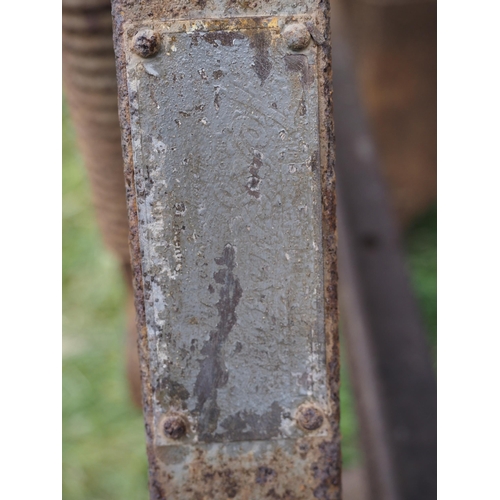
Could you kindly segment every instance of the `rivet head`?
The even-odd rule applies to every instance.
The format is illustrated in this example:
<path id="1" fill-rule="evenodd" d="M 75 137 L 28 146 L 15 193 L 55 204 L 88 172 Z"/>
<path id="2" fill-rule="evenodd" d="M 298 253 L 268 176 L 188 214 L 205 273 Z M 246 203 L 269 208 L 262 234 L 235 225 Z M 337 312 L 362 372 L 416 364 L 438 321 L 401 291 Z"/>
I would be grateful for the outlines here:
<path id="1" fill-rule="evenodd" d="M 310 405 L 304 405 L 298 409 L 297 418 L 298 423 L 303 429 L 311 431 L 319 428 L 323 425 L 324 418 L 320 410 Z"/>
<path id="2" fill-rule="evenodd" d="M 160 36 L 151 29 L 140 29 L 136 34 L 133 39 L 132 44 L 132 50 L 138 55 L 144 58 L 150 57 L 157 53 L 160 47 Z"/>
<path id="3" fill-rule="evenodd" d="M 171 439 L 179 439 L 185 435 L 187 430 L 187 426 L 185 420 L 181 416 L 177 415 L 169 415 L 165 420 L 163 424 L 163 429 L 166 436 Z"/>
<path id="4" fill-rule="evenodd" d="M 286 41 L 288 46 L 291 50 L 298 51 L 305 49 L 309 45 L 311 38 L 309 31 L 305 25 L 301 23 L 294 23 L 286 26 L 284 29 L 282 34 Z"/>

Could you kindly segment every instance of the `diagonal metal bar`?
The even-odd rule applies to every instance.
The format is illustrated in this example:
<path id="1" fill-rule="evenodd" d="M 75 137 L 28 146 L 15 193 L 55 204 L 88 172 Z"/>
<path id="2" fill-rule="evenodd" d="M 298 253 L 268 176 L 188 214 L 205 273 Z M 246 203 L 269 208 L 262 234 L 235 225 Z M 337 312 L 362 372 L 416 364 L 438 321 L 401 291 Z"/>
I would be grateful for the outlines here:
<path id="1" fill-rule="evenodd" d="M 436 499 L 436 382 L 416 301 L 411 289 L 395 224 L 393 220 L 375 149 L 357 89 L 357 83 L 341 10 L 335 9 L 332 16 L 333 80 L 335 91 L 342 98 L 336 99 L 335 114 L 336 119 L 338 196 L 339 210 L 339 264 L 342 318 L 358 406 L 363 445 L 366 457 L 372 499 L 397 500 Z"/>

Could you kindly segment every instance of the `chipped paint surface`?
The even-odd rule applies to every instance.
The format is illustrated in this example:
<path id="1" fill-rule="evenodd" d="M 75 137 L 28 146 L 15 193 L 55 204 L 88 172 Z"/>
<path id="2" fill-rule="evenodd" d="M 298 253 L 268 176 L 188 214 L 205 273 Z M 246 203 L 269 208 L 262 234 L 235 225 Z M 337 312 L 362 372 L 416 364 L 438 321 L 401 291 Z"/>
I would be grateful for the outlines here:
<path id="1" fill-rule="evenodd" d="M 161 46 L 155 57 L 144 59 L 127 49 L 125 55 L 129 118 L 137 221 L 137 240 L 140 250 L 145 331 L 143 350 L 147 349 L 147 430 L 151 438 L 152 498 L 338 498 L 338 404 L 332 397 L 331 353 L 325 351 L 332 342 L 325 310 L 324 247 L 321 153 L 321 117 L 319 113 L 319 50 L 315 42 L 299 53 L 291 52 L 281 32 L 289 20 L 279 16 L 247 19 L 148 22 L 148 26 L 161 36 Z M 319 410 L 321 426 L 308 431 L 296 423 L 297 410 L 310 403 Z M 186 434 L 175 440 L 166 437 L 163 424 L 175 414 L 186 418 Z M 122 26 L 127 45 L 138 30 L 136 25 Z M 312 23 L 310 14 L 299 20 Z"/>
<path id="2" fill-rule="evenodd" d="M 283 414 L 291 415 L 298 405 L 311 398 L 327 410 L 323 320 L 321 232 L 320 221 L 320 179 L 318 170 L 313 168 L 319 148 L 315 49 L 299 54 L 289 54 L 278 30 L 267 28 L 254 30 L 163 32 L 163 54 L 149 61 L 131 55 L 129 84 L 135 99 L 132 103 L 139 111 L 135 131 L 138 199 L 147 303 L 148 336 L 156 356 L 155 379 L 158 413 L 173 406 L 188 411 L 196 425 L 195 440 L 212 441 L 282 438 L 298 432 L 281 420 Z M 188 398 L 179 398 L 174 387 L 182 385 Z"/>

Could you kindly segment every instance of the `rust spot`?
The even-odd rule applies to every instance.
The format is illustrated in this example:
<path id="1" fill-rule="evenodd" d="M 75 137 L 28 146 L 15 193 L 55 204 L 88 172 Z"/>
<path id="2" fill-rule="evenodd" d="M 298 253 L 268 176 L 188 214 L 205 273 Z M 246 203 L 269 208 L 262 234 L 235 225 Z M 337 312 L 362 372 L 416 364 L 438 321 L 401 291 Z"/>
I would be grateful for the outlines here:
<path id="1" fill-rule="evenodd" d="M 340 483 L 340 457 L 338 445 L 334 440 L 330 442 L 324 442 L 319 445 L 320 450 L 319 461 L 314 463 L 311 468 L 315 479 L 319 480 L 319 485 L 315 488 L 313 493 L 315 498 L 323 500 L 328 500 L 332 497 L 331 492 L 336 490 Z"/>
<path id="2" fill-rule="evenodd" d="M 269 55 L 269 47 L 271 40 L 271 36 L 270 32 L 257 30 L 256 32 L 251 35 L 250 41 L 250 45 L 254 50 L 255 52 L 253 60 L 253 68 L 261 81 L 262 86 L 270 74 L 272 69 L 272 64 Z"/>
<path id="3" fill-rule="evenodd" d="M 233 476 L 233 471 L 230 469 L 224 469 L 222 473 L 224 488 L 225 492 L 229 498 L 235 498 L 238 493 L 238 484 Z"/>
<path id="4" fill-rule="evenodd" d="M 214 106 L 217 111 L 220 109 L 220 88 L 216 86 L 215 91 L 214 102 Z"/>
<path id="5" fill-rule="evenodd" d="M 211 481 L 213 480 L 215 476 L 215 472 L 210 472 L 212 473 L 207 472 L 203 474 L 203 478 L 205 482 Z"/>
<path id="6" fill-rule="evenodd" d="M 219 320 L 215 330 L 210 331 L 209 340 L 204 343 L 201 352 L 206 357 L 200 361 L 200 371 L 196 380 L 194 392 L 197 398 L 196 410 L 199 414 L 198 427 L 200 441 L 209 441 L 213 440 L 212 434 L 216 429 L 220 411 L 217 402 L 217 389 L 227 384 L 228 376 L 222 352 L 222 345 L 227 339 L 237 319 L 236 308 L 242 295 L 242 290 L 238 279 L 233 272 L 235 265 L 235 250 L 231 244 L 226 244 L 221 257 L 215 259 L 216 264 L 225 267 L 213 274 L 215 282 L 222 285 L 219 292 L 219 300 L 216 305 L 219 316 Z"/>
<path id="7" fill-rule="evenodd" d="M 259 175 L 259 170 L 263 165 L 262 158 L 262 154 L 258 152 L 254 152 L 252 163 L 249 167 L 250 176 L 247 181 L 246 188 L 248 194 L 258 199 L 260 198 L 260 188 L 261 178 Z"/>
<path id="8" fill-rule="evenodd" d="M 299 104 L 298 110 L 299 116 L 303 116 L 306 115 L 307 111 L 304 95 L 303 95 Z"/>
<path id="9" fill-rule="evenodd" d="M 319 161 L 319 152 L 316 150 L 311 154 L 308 162 L 308 166 L 312 172 L 314 172 L 318 169 Z"/>
<path id="10" fill-rule="evenodd" d="M 222 70 L 215 70 L 212 75 L 214 79 L 219 80 L 224 74 Z"/>
<path id="11" fill-rule="evenodd" d="M 305 460 L 309 451 L 310 451 L 310 447 L 308 443 L 303 443 L 299 445 L 299 454 L 303 460 Z"/>
<path id="12" fill-rule="evenodd" d="M 175 203 L 174 206 L 175 215 L 178 216 L 182 215 L 185 213 L 186 209 L 184 202 L 178 202 L 180 203 Z"/>
<path id="13" fill-rule="evenodd" d="M 269 498 L 277 500 L 294 500 L 297 498 L 290 490 L 286 490 L 282 495 L 279 495 L 273 487 L 267 494 L 265 498 Z"/>
<path id="14" fill-rule="evenodd" d="M 256 476 L 256 480 L 255 478 L 256 483 L 261 484 L 267 483 L 268 481 L 272 481 L 276 476 L 276 471 L 273 469 L 269 467 L 265 466 L 261 466 L 257 469 Z"/>
<path id="15" fill-rule="evenodd" d="M 190 44 L 191 47 L 195 46 L 195 47 L 199 45 L 200 34 L 197 32 L 193 33 L 191 33 L 190 36 L 191 41 Z"/>

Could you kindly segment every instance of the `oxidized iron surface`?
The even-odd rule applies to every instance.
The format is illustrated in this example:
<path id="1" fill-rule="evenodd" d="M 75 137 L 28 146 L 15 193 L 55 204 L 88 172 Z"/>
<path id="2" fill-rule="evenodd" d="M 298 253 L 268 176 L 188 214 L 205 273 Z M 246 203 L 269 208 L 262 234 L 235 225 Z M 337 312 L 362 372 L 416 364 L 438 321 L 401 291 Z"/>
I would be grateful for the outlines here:
<path id="1" fill-rule="evenodd" d="M 321 43 L 328 39 L 324 17 L 314 14 L 315 3 L 288 11 L 296 15 L 222 18 L 226 13 L 207 6 L 203 18 L 175 20 L 151 6 L 152 17 L 140 15 L 141 6 L 128 7 L 125 1 L 115 6 L 115 44 L 118 55 L 122 121 L 139 318 L 152 498 L 240 498 L 339 498 L 339 471 L 336 307 L 335 244 L 333 202 L 330 198 L 333 180 L 331 140 L 331 96 L 324 80 L 330 69 Z M 282 30 L 293 23 L 307 26 L 313 38 L 306 48 L 292 51 Z M 159 52 L 145 59 L 132 49 L 141 29 L 160 39 Z"/>

